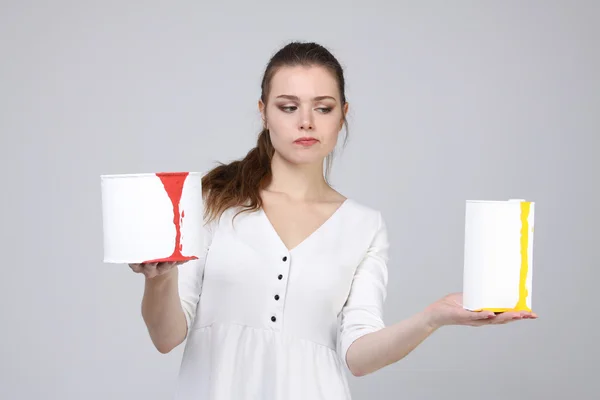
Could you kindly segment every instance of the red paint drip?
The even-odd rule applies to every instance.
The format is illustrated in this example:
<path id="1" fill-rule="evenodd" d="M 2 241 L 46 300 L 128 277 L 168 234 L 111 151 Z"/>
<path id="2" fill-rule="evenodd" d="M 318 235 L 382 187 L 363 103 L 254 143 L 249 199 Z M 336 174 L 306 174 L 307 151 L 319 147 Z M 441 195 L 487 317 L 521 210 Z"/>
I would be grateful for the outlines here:
<path id="1" fill-rule="evenodd" d="M 156 174 L 160 179 L 173 205 L 173 219 L 176 229 L 176 234 L 175 247 L 173 252 L 169 257 L 145 261 L 146 263 L 167 262 L 185 261 L 197 259 L 197 256 L 186 256 L 182 255 L 181 232 L 181 225 L 185 214 L 183 210 L 180 217 L 180 202 L 182 194 L 184 182 L 188 175 L 187 172 L 180 173 L 165 172 Z"/>

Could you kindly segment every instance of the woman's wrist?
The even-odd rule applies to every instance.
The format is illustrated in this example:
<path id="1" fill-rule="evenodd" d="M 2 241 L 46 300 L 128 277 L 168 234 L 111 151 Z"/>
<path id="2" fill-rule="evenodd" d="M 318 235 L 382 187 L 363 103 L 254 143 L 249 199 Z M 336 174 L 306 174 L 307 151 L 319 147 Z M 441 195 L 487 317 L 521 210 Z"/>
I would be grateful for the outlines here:
<path id="1" fill-rule="evenodd" d="M 423 310 L 420 314 L 423 316 L 424 322 L 427 326 L 427 327 L 433 331 L 437 330 L 446 325 L 446 323 L 444 322 L 434 306 L 430 305 Z"/>

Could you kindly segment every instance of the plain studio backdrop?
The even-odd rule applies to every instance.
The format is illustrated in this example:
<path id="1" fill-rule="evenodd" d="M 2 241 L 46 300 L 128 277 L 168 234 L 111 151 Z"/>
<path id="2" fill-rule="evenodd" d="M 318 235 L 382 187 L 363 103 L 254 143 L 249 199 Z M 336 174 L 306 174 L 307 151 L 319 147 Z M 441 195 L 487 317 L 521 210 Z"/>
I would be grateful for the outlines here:
<path id="1" fill-rule="evenodd" d="M 374 374 L 349 380 L 355 399 L 536 399 L 557 398 L 598 399 L 598 321 L 597 312 L 600 176 L 600 3 L 595 1 L 335 2 L 64 1 L 1 1 L 0 5 L 0 122 L 3 176 L 1 217 L 3 266 L 0 281 L 0 399 L 167 399 L 172 396 L 183 346 L 164 356 L 153 348 L 140 314 L 144 278 L 123 265 L 103 265 L 100 174 L 167 171 L 206 171 L 217 162 L 240 158 L 254 145 L 261 125 L 257 105 L 261 75 L 271 54 L 290 40 L 314 40 L 330 48 L 346 68 L 350 139 L 334 164 L 332 182 L 343 194 L 383 211 L 388 221 L 392 248 L 385 319 L 388 325 L 407 317 L 449 292 L 461 291 L 465 200 L 524 198 L 536 202 L 532 303 L 540 319 L 493 327 L 446 327 L 435 333 L 405 359 Z"/>

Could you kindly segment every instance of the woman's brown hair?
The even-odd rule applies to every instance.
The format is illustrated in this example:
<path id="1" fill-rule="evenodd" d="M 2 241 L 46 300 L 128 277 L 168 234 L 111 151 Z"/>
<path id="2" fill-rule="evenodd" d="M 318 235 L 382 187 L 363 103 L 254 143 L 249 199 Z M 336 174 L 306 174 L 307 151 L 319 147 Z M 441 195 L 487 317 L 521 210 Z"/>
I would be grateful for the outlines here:
<path id="1" fill-rule="evenodd" d="M 259 209 L 262 205 L 262 201 L 258 193 L 270 183 L 271 175 L 271 160 L 274 153 L 274 148 L 271 142 L 268 130 L 265 126 L 259 134 L 256 147 L 250 150 L 245 157 L 227 164 L 221 163 L 202 177 L 202 193 L 204 200 L 205 218 L 208 222 L 219 217 L 227 208 L 241 206 L 243 211 L 251 211 Z M 331 52 L 321 45 L 310 42 L 291 42 L 283 47 L 272 56 L 268 63 L 261 82 L 261 100 L 266 106 L 270 88 L 270 83 L 277 70 L 283 67 L 304 66 L 320 66 L 329 70 L 337 81 L 342 106 L 346 103 L 345 90 L 345 82 L 343 68 Z M 333 154 L 329 154 L 326 160 L 327 164 L 325 176 L 326 180 L 331 169 Z M 343 121 L 347 129 L 347 120 Z"/>

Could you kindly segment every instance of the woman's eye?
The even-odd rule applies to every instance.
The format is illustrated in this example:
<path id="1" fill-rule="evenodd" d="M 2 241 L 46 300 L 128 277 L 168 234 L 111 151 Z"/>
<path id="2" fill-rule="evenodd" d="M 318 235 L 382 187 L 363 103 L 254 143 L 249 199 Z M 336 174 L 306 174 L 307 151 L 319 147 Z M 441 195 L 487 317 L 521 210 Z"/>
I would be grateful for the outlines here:
<path id="1" fill-rule="evenodd" d="M 331 112 L 331 108 L 325 107 L 320 107 L 322 108 L 318 108 L 318 109 L 320 112 L 325 114 Z"/>
<path id="2" fill-rule="evenodd" d="M 285 112 L 292 112 L 298 108 L 294 106 L 283 106 L 279 108 Z"/>

